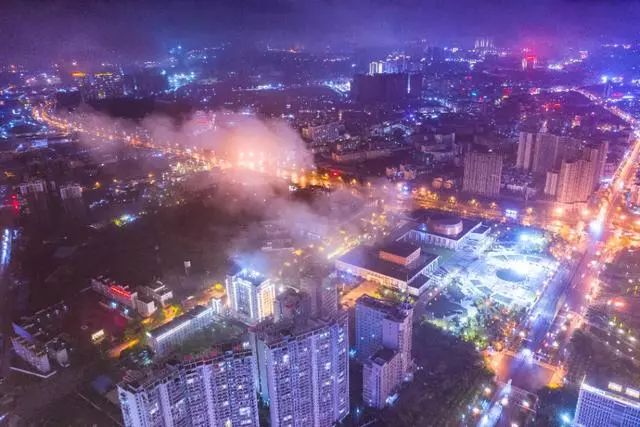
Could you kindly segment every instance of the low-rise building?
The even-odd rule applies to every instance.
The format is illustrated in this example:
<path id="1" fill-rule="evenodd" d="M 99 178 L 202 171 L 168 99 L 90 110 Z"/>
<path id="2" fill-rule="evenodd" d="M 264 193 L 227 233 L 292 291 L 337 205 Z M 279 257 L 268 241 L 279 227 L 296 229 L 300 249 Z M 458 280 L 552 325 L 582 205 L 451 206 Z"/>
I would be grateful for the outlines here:
<path id="1" fill-rule="evenodd" d="M 198 305 L 190 311 L 179 316 L 167 323 L 152 330 L 147 333 L 149 346 L 157 355 L 162 356 L 170 353 L 172 349 L 179 345 L 186 340 L 196 332 L 209 325 L 215 320 L 213 306 L 202 306 Z"/>
<path id="2" fill-rule="evenodd" d="M 52 369 L 46 348 L 38 342 L 30 341 L 20 336 L 13 336 L 11 340 L 14 352 L 23 360 L 43 374 L 50 373 Z"/>
<path id="3" fill-rule="evenodd" d="M 128 285 L 117 284 L 114 280 L 102 275 L 91 280 L 91 287 L 94 291 L 108 299 L 109 301 L 123 306 L 129 309 L 136 310 L 137 308 L 136 301 L 138 296 L 137 292 L 130 289 Z"/>
<path id="4" fill-rule="evenodd" d="M 173 298 L 173 294 L 172 290 L 165 285 L 161 281 L 156 281 L 153 285 L 143 286 L 139 290 L 140 294 L 144 295 L 150 298 L 156 302 L 158 306 L 165 307 L 168 305 L 169 301 Z"/>
<path id="5" fill-rule="evenodd" d="M 24 317 L 12 324 L 14 335 L 11 340 L 14 351 L 21 359 L 36 369 L 37 373 L 46 375 L 55 371 L 55 367 L 52 363 L 65 367 L 69 365 L 69 345 L 62 337 L 63 325 L 68 313 L 68 307 L 64 302 L 60 302 L 37 312 L 30 316 Z"/>
<path id="6" fill-rule="evenodd" d="M 432 245 L 454 250 L 458 250 L 463 249 L 473 233 L 478 232 L 486 233 L 487 229 L 481 227 L 482 223 L 479 221 L 461 218 L 456 216 L 429 210 L 418 210 L 413 213 L 410 218 L 410 223 L 411 227 L 404 235 L 400 237 L 400 240 L 418 245 Z"/>
<path id="7" fill-rule="evenodd" d="M 423 253 L 420 247 L 406 242 L 394 241 L 373 249 L 363 246 L 359 246 L 337 259 L 335 265 L 338 271 L 363 278 L 404 293 L 408 292 L 413 295 L 418 295 L 426 290 L 424 286 L 429 280 L 428 273 L 435 271 L 438 267 L 439 255 Z"/>
<path id="8" fill-rule="evenodd" d="M 143 317 L 148 317 L 152 315 L 157 309 L 156 305 L 154 300 L 144 295 L 140 295 L 136 300 L 136 309 L 139 314 Z"/>

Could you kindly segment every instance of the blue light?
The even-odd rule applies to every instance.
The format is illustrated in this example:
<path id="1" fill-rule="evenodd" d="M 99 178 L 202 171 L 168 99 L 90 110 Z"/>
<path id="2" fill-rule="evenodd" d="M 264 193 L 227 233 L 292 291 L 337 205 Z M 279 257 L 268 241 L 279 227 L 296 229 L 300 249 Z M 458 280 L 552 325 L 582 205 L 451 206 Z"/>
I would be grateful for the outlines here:
<path id="1" fill-rule="evenodd" d="M 538 235 L 540 234 L 530 233 L 521 233 L 518 238 L 521 243 L 528 243 L 542 245 L 545 241 L 544 236 Z"/>
<path id="2" fill-rule="evenodd" d="M 505 216 L 512 219 L 517 219 L 518 215 L 518 211 L 514 209 L 506 209 L 505 212 Z"/>
<path id="3" fill-rule="evenodd" d="M 601 220 L 595 220 L 591 221 L 589 225 L 589 229 L 592 234 L 596 236 L 600 236 L 602 234 L 603 228 L 603 224 Z"/>

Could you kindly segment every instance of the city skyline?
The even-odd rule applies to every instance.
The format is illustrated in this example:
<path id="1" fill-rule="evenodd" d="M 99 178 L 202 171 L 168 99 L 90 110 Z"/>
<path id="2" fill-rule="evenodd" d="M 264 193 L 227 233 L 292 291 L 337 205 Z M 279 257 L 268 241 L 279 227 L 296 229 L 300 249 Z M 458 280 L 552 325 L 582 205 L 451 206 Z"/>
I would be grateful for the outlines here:
<path id="1" fill-rule="evenodd" d="M 636 425 L 640 404 L 640 109 L 640 45 L 634 25 L 640 15 L 640 3 L 629 1 L 544 0 L 536 2 L 329 0 L 75 2 L 67 0 L 9 2 L 0 5 L 0 26 L 5 36 L 0 53 L 0 426 L 42 425 L 331 427 L 459 425 L 489 427 Z"/>

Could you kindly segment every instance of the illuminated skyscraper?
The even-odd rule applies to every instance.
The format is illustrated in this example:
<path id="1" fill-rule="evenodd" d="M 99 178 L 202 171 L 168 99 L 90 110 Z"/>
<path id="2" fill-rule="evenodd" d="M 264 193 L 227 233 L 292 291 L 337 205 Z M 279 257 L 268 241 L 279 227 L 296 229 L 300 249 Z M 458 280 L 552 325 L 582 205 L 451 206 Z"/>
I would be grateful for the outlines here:
<path id="1" fill-rule="evenodd" d="M 604 141 L 598 144 L 594 144 L 585 148 L 582 155 L 588 161 L 592 162 L 593 175 L 592 180 L 592 190 L 596 190 L 599 186 L 600 182 L 604 175 L 604 171 L 608 152 L 608 141 Z"/>
<path id="2" fill-rule="evenodd" d="M 564 203 L 586 202 L 592 191 L 593 173 L 593 163 L 582 159 L 572 161 L 563 161 L 561 165 L 558 180 L 556 195 L 558 201 Z"/>
<path id="3" fill-rule="evenodd" d="M 489 196 L 495 196 L 499 194 L 500 188 L 503 161 L 501 155 L 497 153 L 486 152 L 478 152 L 470 151 L 465 154 L 464 159 L 463 191 L 471 193 Z"/>
<path id="4" fill-rule="evenodd" d="M 263 320 L 268 317 L 273 315 L 274 311 L 275 297 L 275 287 L 274 282 L 254 270 L 244 269 L 234 275 L 228 276 L 226 282 L 230 300 L 230 306 L 233 313 L 242 320 L 248 323 L 256 323 Z"/>
<path id="5" fill-rule="evenodd" d="M 549 171 L 558 169 L 562 160 L 571 160 L 577 158 L 580 153 L 580 141 L 574 138 L 546 133 L 538 133 L 536 139 L 533 152 L 532 167 L 532 172 L 542 175 Z"/>
<path id="6" fill-rule="evenodd" d="M 363 362 L 363 399 L 366 405 L 380 408 L 385 406 L 392 391 L 398 388 L 407 374 L 412 370 L 412 331 L 413 309 L 411 305 L 407 303 L 398 304 L 378 299 L 366 295 L 359 298 L 356 302 L 356 353 L 359 360 Z"/>
<path id="7" fill-rule="evenodd" d="M 492 38 L 487 37 L 483 37 L 476 39 L 474 45 L 474 50 L 480 53 L 485 53 L 494 51 L 495 49 Z"/>
<path id="8" fill-rule="evenodd" d="M 372 61 L 369 65 L 369 73 L 370 75 L 381 74 L 384 72 L 384 62 L 382 61 Z"/>
<path id="9" fill-rule="evenodd" d="M 257 388 L 263 400 L 269 403 L 271 427 L 290 426 L 331 427 L 346 417 L 349 412 L 349 338 L 347 313 L 342 312 L 329 320 L 310 319 L 306 322 L 282 322 L 275 324 L 271 320 L 260 324 L 251 332 L 251 341 L 258 368 Z"/>
<path id="10" fill-rule="evenodd" d="M 159 370 L 141 375 L 135 375 L 118 385 L 118 393 L 125 427 L 186 426 L 217 427 L 240 426 L 259 427 L 257 399 L 254 387 L 255 367 L 251 351 L 244 350 L 231 350 L 186 362 L 169 362 Z"/>
<path id="11" fill-rule="evenodd" d="M 537 134 L 528 132 L 521 132 L 519 137 L 518 146 L 516 166 L 519 169 L 527 170 L 527 171 L 531 169 L 533 163 L 533 159 Z"/>
<path id="12" fill-rule="evenodd" d="M 534 70 L 533 69 L 537 67 L 538 60 L 536 56 L 531 54 L 526 54 L 522 59 L 522 69 L 526 71 Z"/>
<path id="13" fill-rule="evenodd" d="M 403 373 L 409 372 L 411 365 L 412 340 L 411 342 L 412 329 L 413 309 L 410 304 L 403 303 L 399 305 L 365 295 L 356 300 L 356 353 L 359 360 L 366 361 L 381 348 L 385 347 L 401 353 L 401 364 Z"/>

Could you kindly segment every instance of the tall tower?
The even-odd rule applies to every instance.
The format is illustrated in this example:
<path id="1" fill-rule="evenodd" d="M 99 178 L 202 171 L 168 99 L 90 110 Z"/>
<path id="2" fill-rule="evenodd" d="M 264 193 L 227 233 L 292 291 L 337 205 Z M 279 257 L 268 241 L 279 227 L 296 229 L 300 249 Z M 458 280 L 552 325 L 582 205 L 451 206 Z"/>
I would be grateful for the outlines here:
<path id="1" fill-rule="evenodd" d="M 363 364 L 363 401 L 369 406 L 381 408 L 387 404 L 387 400 L 394 390 L 398 388 L 412 368 L 412 333 L 413 307 L 407 302 L 397 304 L 364 295 L 356 301 L 356 350 L 358 358 Z"/>
<path id="2" fill-rule="evenodd" d="M 502 165 L 502 157 L 499 153 L 469 151 L 465 154 L 464 161 L 463 191 L 471 193 L 489 196 L 495 196 L 499 194 L 501 181 Z"/>
<path id="3" fill-rule="evenodd" d="M 527 171 L 531 169 L 533 162 L 533 157 L 535 146 L 537 134 L 528 132 L 520 132 L 517 155 L 516 168 L 521 169 Z"/>
<path id="4" fill-rule="evenodd" d="M 343 312 L 330 320 L 309 319 L 306 324 L 281 322 L 275 324 L 269 320 L 259 325 L 251 332 L 251 342 L 258 369 L 257 388 L 263 400 L 269 403 L 271 426 L 331 427 L 346 417 L 349 412 L 349 347 L 348 314 Z"/>

